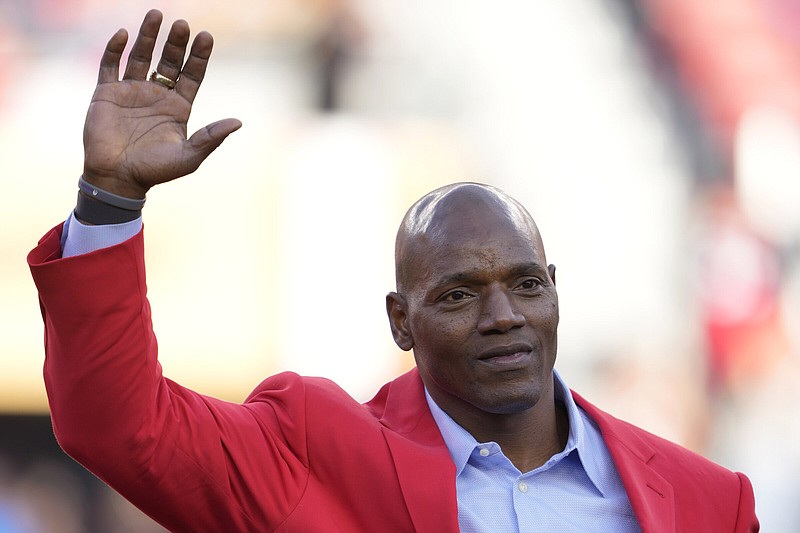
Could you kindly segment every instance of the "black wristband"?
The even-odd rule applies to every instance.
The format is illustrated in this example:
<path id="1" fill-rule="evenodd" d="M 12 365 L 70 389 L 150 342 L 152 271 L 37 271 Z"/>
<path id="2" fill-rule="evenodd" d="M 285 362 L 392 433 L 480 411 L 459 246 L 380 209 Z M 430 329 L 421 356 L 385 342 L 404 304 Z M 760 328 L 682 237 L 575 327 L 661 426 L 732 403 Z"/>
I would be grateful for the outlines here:
<path id="1" fill-rule="evenodd" d="M 117 207 L 101 201 L 79 190 L 77 200 L 75 211 L 75 215 L 80 221 L 94 225 L 118 224 L 132 221 L 140 217 L 142 212 L 141 209 L 137 210 L 131 210 Z"/>
<path id="2" fill-rule="evenodd" d="M 146 199 L 135 199 L 123 197 L 97 187 L 88 182 L 81 176 L 78 183 L 79 189 L 75 211 L 75 215 L 80 221 L 94 225 L 118 224 L 132 221 L 140 217 Z"/>

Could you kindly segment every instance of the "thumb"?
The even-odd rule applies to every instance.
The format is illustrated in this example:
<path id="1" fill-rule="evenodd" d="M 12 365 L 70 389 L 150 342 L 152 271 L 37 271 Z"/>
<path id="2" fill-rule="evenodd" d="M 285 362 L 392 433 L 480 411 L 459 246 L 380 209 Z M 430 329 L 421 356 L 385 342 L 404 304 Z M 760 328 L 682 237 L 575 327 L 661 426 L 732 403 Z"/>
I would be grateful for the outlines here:
<path id="1" fill-rule="evenodd" d="M 194 164 L 195 169 L 226 139 L 228 135 L 239 129 L 243 124 L 238 119 L 228 118 L 212 123 L 197 131 L 187 140 L 187 148 L 192 152 L 189 158 Z"/>

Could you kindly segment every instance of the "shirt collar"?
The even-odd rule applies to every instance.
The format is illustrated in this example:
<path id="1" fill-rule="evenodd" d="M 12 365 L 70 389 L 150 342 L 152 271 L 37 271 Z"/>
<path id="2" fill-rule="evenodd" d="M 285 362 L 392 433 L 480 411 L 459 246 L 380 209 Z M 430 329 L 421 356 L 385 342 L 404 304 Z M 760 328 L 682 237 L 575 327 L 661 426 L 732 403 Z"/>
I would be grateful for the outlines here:
<path id="1" fill-rule="evenodd" d="M 554 398 L 563 403 L 567 411 L 569 426 L 569 436 L 564 450 L 555 455 L 549 462 L 557 462 L 568 456 L 573 451 L 577 451 L 579 462 L 595 487 L 604 495 L 602 467 L 598 462 L 598 454 L 591 451 L 598 446 L 605 446 L 596 427 L 587 428 L 586 424 L 594 424 L 577 406 L 566 384 L 554 368 Z M 467 431 L 457 423 L 435 403 L 426 388 L 425 394 L 428 405 L 452 458 L 456 468 L 456 476 L 460 475 L 469 460 L 470 456 L 477 446 L 496 446 L 496 443 L 480 443 Z"/>

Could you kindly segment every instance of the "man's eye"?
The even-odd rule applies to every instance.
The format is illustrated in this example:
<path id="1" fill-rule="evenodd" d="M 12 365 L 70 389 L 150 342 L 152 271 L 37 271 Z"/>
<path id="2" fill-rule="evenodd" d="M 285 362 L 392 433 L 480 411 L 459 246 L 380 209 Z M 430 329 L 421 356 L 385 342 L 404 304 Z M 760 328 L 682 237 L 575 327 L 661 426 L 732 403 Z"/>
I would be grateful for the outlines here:
<path id="1" fill-rule="evenodd" d="M 465 299 L 469 295 L 463 291 L 457 290 L 449 293 L 445 296 L 445 300 L 450 301 L 459 301 Z"/>
<path id="2" fill-rule="evenodd" d="M 525 289 L 533 289 L 540 285 L 539 280 L 532 278 L 531 279 L 527 279 L 520 284 L 520 288 Z"/>

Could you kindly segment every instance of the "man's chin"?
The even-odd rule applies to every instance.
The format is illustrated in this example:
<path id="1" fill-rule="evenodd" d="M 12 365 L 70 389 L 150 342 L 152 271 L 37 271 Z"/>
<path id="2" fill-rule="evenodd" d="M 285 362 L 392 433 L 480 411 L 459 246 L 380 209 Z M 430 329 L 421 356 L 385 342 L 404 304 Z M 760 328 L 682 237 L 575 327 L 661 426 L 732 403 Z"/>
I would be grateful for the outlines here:
<path id="1" fill-rule="evenodd" d="M 523 395 L 511 395 L 493 398 L 486 402 L 482 409 L 486 412 L 493 414 L 502 415 L 518 414 L 529 410 L 536 406 L 539 400 L 539 396 L 528 393 Z"/>

